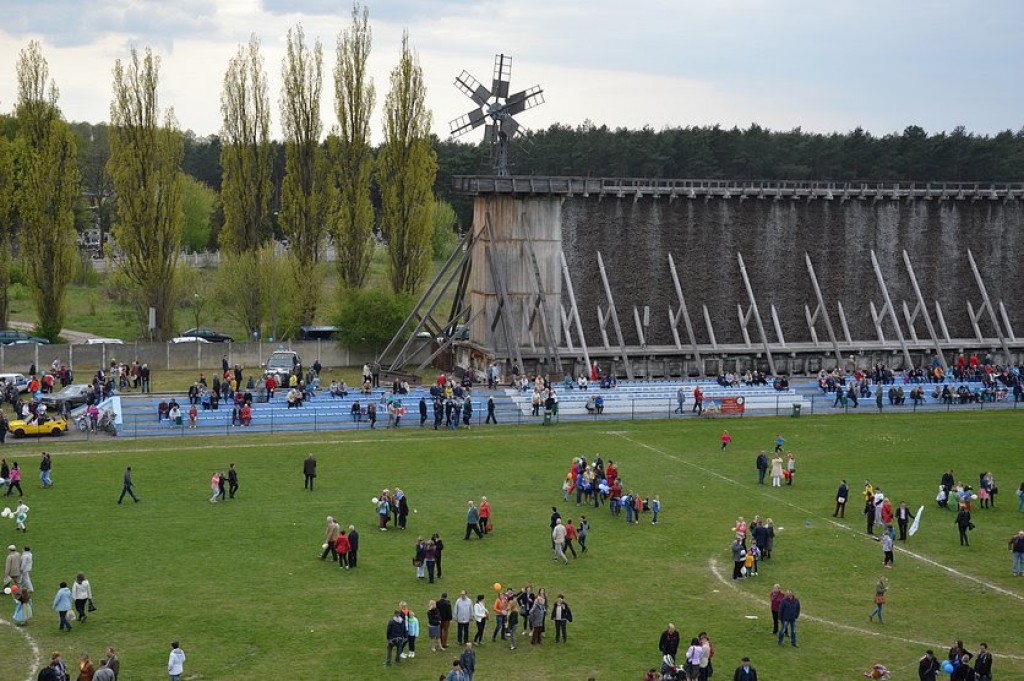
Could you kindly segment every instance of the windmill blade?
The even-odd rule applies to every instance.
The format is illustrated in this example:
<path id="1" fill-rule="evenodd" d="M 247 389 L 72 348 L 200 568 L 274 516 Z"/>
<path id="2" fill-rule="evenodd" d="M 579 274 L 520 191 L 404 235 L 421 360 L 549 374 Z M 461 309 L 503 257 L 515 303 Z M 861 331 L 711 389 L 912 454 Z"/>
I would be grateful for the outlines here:
<path id="1" fill-rule="evenodd" d="M 526 90 L 515 94 L 509 97 L 504 109 L 505 113 L 513 116 L 526 110 L 544 103 L 543 92 L 541 87 L 538 85 Z"/>
<path id="2" fill-rule="evenodd" d="M 465 70 L 455 79 L 455 84 L 457 88 L 472 99 L 477 105 L 484 106 L 491 96 L 491 93 L 470 74 Z"/>
<path id="3" fill-rule="evenodd" d="M 511 57 L 503 54 L 499 54 L 495 56 L 495 61 L 492 88 L 493 95 L 499 99 L 503 99 L 508 97 L 510 77 L 511 78 L 512 61 Z"/>
<path id="4" fill-rule="evenodd" d="M 484 142 L 487 143 L 492 144 L 496 142 L 498 138 L 498 124 L 496 123 L 486 125 L 484 132 Z"/>
<path id="5" fill-rule="evenodd" d="M 506 117 L 500 124 L 500 129 L 507 139 L 513 138 L 518 131 L 520 127 L 519 123 L 514 119 L 510 117 Z"/>
<path id="6" fill-rule="evenodd" d="M 454 137 L 459 136 L 481 125 L 485 121 L 486 115 L 479 109 L 475 109 L 462 116 L 450 122 L 450 134 Z"/>

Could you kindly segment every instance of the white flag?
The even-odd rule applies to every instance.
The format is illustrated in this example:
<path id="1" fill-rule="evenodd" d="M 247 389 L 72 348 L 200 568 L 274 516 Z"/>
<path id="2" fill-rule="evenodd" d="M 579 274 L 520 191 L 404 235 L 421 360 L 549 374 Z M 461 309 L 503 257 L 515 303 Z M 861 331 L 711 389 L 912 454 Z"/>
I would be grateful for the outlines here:
<path id="1" fill-rule="evenodd" d="M 909 536 L 913 536 L 918 530 L 921 518 L 924 510 L 924 506 L 922 504 L 919 508 L 916 514 L 914 521 L 908 531 Z"/>

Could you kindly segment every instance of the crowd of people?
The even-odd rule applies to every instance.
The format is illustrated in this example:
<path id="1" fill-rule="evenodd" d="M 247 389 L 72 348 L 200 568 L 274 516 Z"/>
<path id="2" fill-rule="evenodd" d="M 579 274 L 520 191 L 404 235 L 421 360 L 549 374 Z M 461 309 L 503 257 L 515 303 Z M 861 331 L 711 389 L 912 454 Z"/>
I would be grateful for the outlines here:
<path id="1" fill-rule="evenodd" d="M 507 645 L 510 652 L 519 648 L 519 638 L 529 636 L 531 645 L 540 646 L 547 635 L 547 621 L 553 622 L 555 643 L 567 643 L 568 626 L 573 620 L 572 610 L 564 595 L 560 593 L 552 599 L 545 587 L 540 587 L 535 593 L 531 584 L 517 590 L 494 583 L 495 597 L 490 603 L 483 592 L 471 599 L 467 590 L 462 590 L 454 601 L 450 600 L 447 591 L 441 593 L 439 598 L 429 600 L 426 611 L 427 631 L 431 653 L 447 651 L 451 646 L 449 638 L 453 622 L 456 630 L 456 647 L 461 652 L 441 678 L 450 681 L 471 681 L 476 673 L 476 648 L 487 644 L 487 632 L 490 618 L 495 622 L 489 639 L 492 645 Z M 386 626 L 386 651 L 384 667 L 415 659 L 421 630 L 420 620 L 403 600 L 393 612 Z"/>

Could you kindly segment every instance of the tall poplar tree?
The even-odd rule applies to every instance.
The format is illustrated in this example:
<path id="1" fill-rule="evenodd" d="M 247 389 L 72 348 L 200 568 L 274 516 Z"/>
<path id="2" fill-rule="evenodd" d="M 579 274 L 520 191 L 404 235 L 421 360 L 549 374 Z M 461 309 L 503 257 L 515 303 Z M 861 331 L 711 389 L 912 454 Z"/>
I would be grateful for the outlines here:
<path id="1" fill-rule="evenodd" d="M 352 10 L 352 24 L 339 35 L 334 73 L 336 112 L 339 126 L 327 140 L 337 198 L 332 221 L 332 233 L 337 254 L 337 265 L 341 281 L 351 287 L 361 287 L 365 283 L 373 253 L 374 208 L 371 199 L 373 160 L 370 138 L 370 119 L 375 103 L 375 87 L 367 71 L 367 61 L 372 43 L 372 35 L 368 20 L 368 9 L 356 3 Z"/>
<path id="2" fill-rule="evenodd" d="M 16 200 L 21 226 L 21 252 L 26 265 L 37 316 L 37 333 L 54 341 L 61 331 L 66 314 L 66 290 L 73 278 L 77 261 L 74 204 L 80 193 L 80 178 L 77 163 L 77 148 L 73 134 L 57 107 L 58 90 L 49 77 L 48 66 L 38 42 L 33 41 L 20 54 L 17 66 L 18 96 L 16 110 L 19 126 L 16 142 L 20 179 Z"/>
<path id="3" fill-rule="evenodd" d="M 9 295 L 11 254 L 10 233 L 10 225 L 13 219 L 15 196 L 15 182 L 13 148 L 7 138 L 0 133 L 0 326 L 6 328 L 9 317 Z"/>
<path id="4" fill-rule="evenodd" d="M 227 256 L 226 268 L 233 271 L 227 278 L 233 282 L 246 281 L 247 285 L 226 287 L 228 308 L 235 311 L 249 334 L 260 330 L 265 313 L 263 278 L 258 276 L 260 265 L 259 250 L 271 238 L 270 204 L 273 162 L 270 140 L 270 103 L 266 76 L 258 38 L 252 34 L 248 45 L 239 47 L 237 55 L 231 60 L 225 75 L 221 103 L 223 122 L 221 138 L 221 164 L 223 171 L 221 198 L 224 214 L 224 224 L 219 238 Z"/>
<path id="5" fill-rule="evenodd" d="M 403 37 L 400 62 L 391 73 L 391 89 L 385 100 L 384 113 L 384 145 L 378 157 L 378 183 L 381 195 L 381 229 L 389 246 L 391 288 L 398 293 L 416 293 L 422 284 L 430 265 L 434 202 L 432 190 L 437 168 L 436 154 L 429 138 L 431 115 L 425 104 L 426 90 L 422 70 L 405 33 Z"/>
<path id="6" fill-rule="evenodd" d="M 310 50 L 306 43 L 302 25 L 288 31 L 286 53 L 282 68 L 283 88 L 280 100 L 285 151 L 285 173 L 281 193 L 280 225 L 288 238 L 295 288 L 297 322 L 304 325 L 313 322 L 322 293 L 323 269 L 321 260 L 327 227 L 325 208 L 331 204 L 331 191 L 327 177 L 327 163 L 320 145 L 322 126 L 320 114 L 320 100 L 322 88 L 322 47 L 318 39 Z"/>
<path id="7" fill-rule="evenodd" d="M 183 140 L 172 110 L 168 110 L 161 122 L 158 102 L 159 60 L 148 47 L 143 56 L 133 46 L 127 63 L 117 60 L 114 66 L 113 100 L 111 104 L 110 137 L 111 152 L 108 167 L 117 195 L 118 221 L 112 232 L 121 255 L 119 270 L 135 294 L 140 313 L 144 315 L 151 306 L 156 312 L 156 336 L 162 340 L 173 336 L 176 277 L 182 230 L 182 178 Z"/>

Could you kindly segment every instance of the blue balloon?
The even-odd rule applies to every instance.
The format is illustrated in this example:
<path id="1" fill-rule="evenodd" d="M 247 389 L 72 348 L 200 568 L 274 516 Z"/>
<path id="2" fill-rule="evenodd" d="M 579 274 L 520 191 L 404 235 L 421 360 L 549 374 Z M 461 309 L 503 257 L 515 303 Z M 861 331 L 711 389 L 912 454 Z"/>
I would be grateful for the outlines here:
<path id="1" fill-rule="evenodd" d="M 953 664 L 948 660 L 942 661 L 941 667 L 942 671 L 947 674 L 952 674 L 954 670 Z"/>

